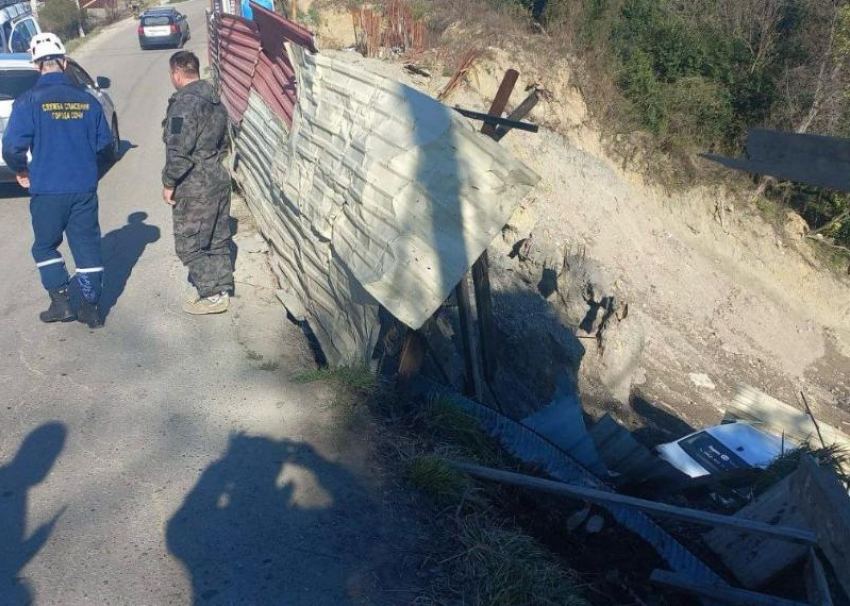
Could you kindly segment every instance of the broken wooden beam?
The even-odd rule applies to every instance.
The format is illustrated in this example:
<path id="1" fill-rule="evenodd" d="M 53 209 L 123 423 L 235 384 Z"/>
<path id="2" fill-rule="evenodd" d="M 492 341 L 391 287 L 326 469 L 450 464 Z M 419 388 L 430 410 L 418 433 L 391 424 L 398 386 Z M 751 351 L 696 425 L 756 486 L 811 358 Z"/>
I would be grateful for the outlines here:
<path id="1" fill-rule="evenodd" d="M 516 109 L 507 116 L 507 120 L 521 121 L 532 111 L 539 101 L 540 97 L 538 91 L 534 90 Z M 493 136 L 494 140 L 499 141 L 513 129 L 508 126 L 499 126 Z"/>
<path id="2" fill-rule="evenodd" d="M 604 505 L 617 505 L 635 508 L 655 516 L 664 517 L 706 526 L 729 528 L 746 533 L 760 535 L 806 545 L 816 545 L 816 538 L 814 533 L 806 529 L 773 525 L 749 520 L 666 504 L 604 491 L 481 466 L 472 464 L 450 461 L 451 466 L 476 477 Z"/>
<path id="3" fill-rule="evenodd" d="M 456 287 L 455 291 L 458 307 L 461 338 L 463 349 L 467 384 L 466 389 L 468 395 L 472 395 L 478 402 L 483 402 L 484 391 L 473 324 L 467 279 L 466 273 Z"/>
<path id="4" fill-rule="evenodd" d="M 503 126 L 518 130 L 535 133 L 539 132 L 539 125 L 493 116 L 486 114 L 469 110 L 455 106 L 453 109 L 462 115 L 471 119 L 480 121 L 497 126 Z"/>
<path id="5" fill-rule="evenodd" d="M 506 108 L 511 95 L 518 79 L 519 73 L 513 69 L 508 69 L 505 74 L 488 112 L 489 116 L 500 117 Z M 490 123 L 485 123 L 480 131 L 484 134 L 493 137 L 496 132 L 496 126 Z"/>
<path id="6" fill-rule="evenodd" d="M 720 602 L 742 606 L 810 606 L 809 604 L 751 591 L 738 589 L 725 585 L 695 581 L 683 575 L 657 569 L 651 573 L 650 580 L 655 585 L 685 592 L 694 595 L 709 599 L 713 602 Z"/>
<path id="7" fill-rule="evenodd" d="M 410 379 L 418 374 L 423 366 L 427 349 L 426 345 L 425 338 L 419 331 L 413 330 L 408 330 L 402 350 L 398 372 L 398 377 L 402 384 L 407 383 Z"/>

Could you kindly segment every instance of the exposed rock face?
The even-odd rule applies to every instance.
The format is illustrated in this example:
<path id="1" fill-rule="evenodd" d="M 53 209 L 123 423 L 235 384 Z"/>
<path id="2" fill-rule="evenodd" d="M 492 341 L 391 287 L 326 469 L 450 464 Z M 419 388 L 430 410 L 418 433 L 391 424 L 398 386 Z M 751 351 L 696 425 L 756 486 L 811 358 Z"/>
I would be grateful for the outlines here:
<path id="1" fill-rule="evenodd" d="M 600 352 L 596 364 L 590 363 L 590 368 L 594 366 L 600 381 L 610 392 L 613 398 L 622 403 L 628 403 L 633 386 L 643 381 L 641 363 L 646 342 L 646 334 L 642 323 L 637 316 L 632 315 L 622 319 L 615 317 L 606 323 L 602 334 Z M 588 356 L 588 362 L 592 356 Z"/>
<path id="2" fill-rule="evenodd" d="M 785 213 L 785 219 L 783 227 L 786 235 L 795 240 L 803 240 L 810 230 L 808 223 L 800 215 L 793 211 L 790 210 Z"/>
<path id="3" fill-rule="evenodd" d="M 594 261 L 583 255 L 571 255 L 565 259 L 563 269 L 557 279 L 557 290 L 560 301 L 559 309 L 563 318 L 570 326 L 588 334 L 596 333 L 600 328 L 607 315 L 613 310 L 616 303 L 612 288 L 599 265 Z"/>

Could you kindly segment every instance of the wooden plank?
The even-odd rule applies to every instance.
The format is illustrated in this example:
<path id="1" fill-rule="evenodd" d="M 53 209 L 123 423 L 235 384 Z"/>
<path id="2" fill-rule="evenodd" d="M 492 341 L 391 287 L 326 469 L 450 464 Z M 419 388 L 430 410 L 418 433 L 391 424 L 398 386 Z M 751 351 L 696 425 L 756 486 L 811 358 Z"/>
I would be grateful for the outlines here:
<path id="1" fill-rule="evenodd" d="M 824 555 L 830 563 L 838 582 L 846 593 L 850 596 L 850 496 L 833 473 L 818 466 L 811 457 L 803 457 L 796 473 L 792 475 L 790 489 L 796 500 L 805 523 L 813 529 L 818 539 L 818 543 Z"/>
<path id="2" fill-rule="evenodd" d="M 635 508 L 655 516 L 675 519 L 702 525 L 735 529 L 741 532 L 760 535 L 806 545 L 814 545 L 816 541 L 814 533 L 805 529 L 780 526 L 660 503 L 600 490 L 567 484 L 536 477 L 459 462 L 449 462 L 456 468 L 479 478 L 501 482 L 517 486 L 606 505 L 618 505 Z"/>
<path id="3" fill-rule="evenodd" d="M 659 586 L 678 590 L 709 599 L 739 606 L 810 606 L 806 603 L 800 602 L 731 587 L 727 585 L 723 585 L 693 581 L 687 577 L 667 571 L 655 569 L 649 578 L 652 583 Z"/>
<path id="4" fill-rule="evenodd" d="M 484 378 L 488 383 L 492 382 L 498 369 L 497 346 L 495 332 L 495 324 L 491 288 L 489 278 L 489 259 L 487 250 L 485 250 L 473 265 L 472 272 L 478 322 Z"/>
<path id="5" fill-rule="evenodd" d="M 721 559 L 745 587 L 754 589 L 763 585 L 775 575 L 806 556 L 806 548 L 800 545 L 789 545 L 785 542 L 762 536 L 744 535 L 736 530 L 724 529 L 715 529 L 704 536 L 705 542 Z M 785 478 L 737 512 L 734 517 L 763 523 L 774 522 L 788 526 L 805 526 L 805 521 L 794 501 L 790 478 Z"/>
<path id="6" fill-rule="evenodd" d="M 805 571 L 805 580 L 808 600 L 815 606 L 833 606 L 833 603 L 827 579 L 823 566 L 814 549 L 809 548 L 809 556 Z"/>
<path id="7" fill-rule="evenodd" d="M 404 384 L 420 372 L 424 362 L 427 349 L 424 337 L 418 331 L 408 330 L 402 350 L 398 374 L 399 381 Z"/>
<path id="8" fill-rule="evenodd" d="M 837 444 L 845 448 L 850 448 L 850 436 L 823 422 L 818 422 L 817 428 L 807 413 L 786 404 L 748 385 L 740 384 L 727 410 L 727 417 L 748 422 L 777 435 L 782 435 L 797 443 L 818 441 L 818 428 L 827 446 Z"/>
<path id="9" fill-rule="evenodd" d="M 510 120 L 504 118 L 496 117 L 455 106 L 453 109 L 462 115 L 468 118 L 481 121 L 487 124 L 491 124 L 497 126 L 508 126 L 513 129 L 535 133 L 539 132 L 539 125 L 525 122 Z"/>
<path id="10" fill-rule="evenodd" d="M 455 289 L 455 293 L 459 312 L 461 339 L 462 340 L 467 384 L 467 395 L 472 395 L 478 402 L 483 402 L 484 392 L 476 341 L 473 326 L 467 279 L 466 273 Z"/>
<path id="11" fill-rule="evenodd" d="M 496 117 L 501 117 L 506 108 L 511 95 L 518 79 L 519 73 L 513 69 L 508 69 L 505 74 L 489 110 L 488 115 Z M 496 126 L 489 123 L 485 123 L 480 131 L 484 134 L 493 137 L 496 132 Z"/>
<path id="12" fill-rule="evenodd" d="M 512 112 L 506 117 L 509 120 L 520 122 L 532 111 L 539 101 L 539 93 L 535 90 Z M 499 126 L 493 136 L 494 140 L 499 141 L 512 130 L 512 127 L 506 126 Z"/>
<path id="13" fill-rule="evenodd" d="M 484 379 L 489 385 L 493 382 L 498 368 L 498 364 L 492 296 L 489 278 L 489 257 L 486 248 L 473 265 L 472 274 L 476 305 Z M 505 74 L 489 110 L 488 115 L 500 118 L 506 107 L 520 74 L 515 69 L 508 69 Z M 482 127 L 481 132 L 495 139 L 496 127 L 486 122 Z"/>

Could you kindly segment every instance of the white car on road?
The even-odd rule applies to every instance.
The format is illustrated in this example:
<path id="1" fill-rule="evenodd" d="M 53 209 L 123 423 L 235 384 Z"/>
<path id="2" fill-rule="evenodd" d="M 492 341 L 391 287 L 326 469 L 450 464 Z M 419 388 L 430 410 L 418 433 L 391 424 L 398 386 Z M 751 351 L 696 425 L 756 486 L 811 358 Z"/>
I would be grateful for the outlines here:
<path id="1" fill-rule="evenodd" d="M 4 131 L 12 111 L 12 106 L 16 98 L 34 86 L 40 74 L 32 64 L 30 54 L 0 54 L 0 137 Z M 93 80 L 79 64 L 69 58 L 66 73 L 73 84 L 87 91 L 100 103 L 111 126 L 113 138 L 113 144 L 102 159 L 104 163 L 114 162 L 120 156 L 120 138 L 118 124 L 118 118 L 113 101 L 104 91 L 110 87 L 110 79 L 101 77 Z M 15 182 L 15 175 L 5 164 L 0 153 L 0 182 Z"/>

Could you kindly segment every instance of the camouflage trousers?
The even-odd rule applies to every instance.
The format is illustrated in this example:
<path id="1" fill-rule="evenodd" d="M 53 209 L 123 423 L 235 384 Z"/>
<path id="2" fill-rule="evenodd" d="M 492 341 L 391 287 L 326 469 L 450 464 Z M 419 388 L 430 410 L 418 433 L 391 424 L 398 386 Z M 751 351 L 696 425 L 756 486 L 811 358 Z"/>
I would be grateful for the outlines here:
<path id="1" fill-rule="evenodd" d="M 231 256 L 230 188 L 202 198 L 180 198 L 173 208 L 173 221 L 176 255 L 188 269 L 190 282 L 194 285 L 202 298 L 233 289 L 233 280 Z"/>

